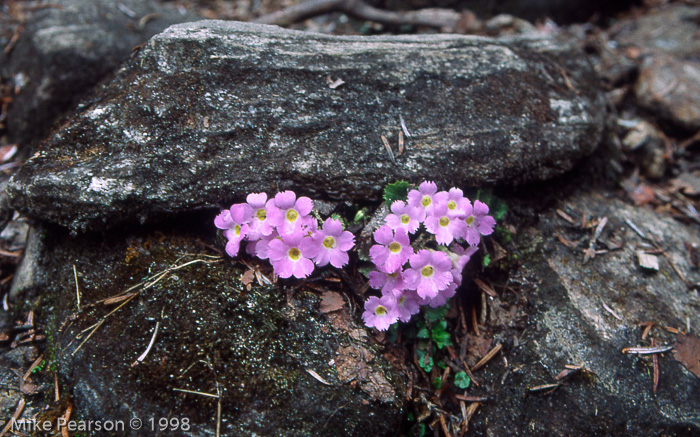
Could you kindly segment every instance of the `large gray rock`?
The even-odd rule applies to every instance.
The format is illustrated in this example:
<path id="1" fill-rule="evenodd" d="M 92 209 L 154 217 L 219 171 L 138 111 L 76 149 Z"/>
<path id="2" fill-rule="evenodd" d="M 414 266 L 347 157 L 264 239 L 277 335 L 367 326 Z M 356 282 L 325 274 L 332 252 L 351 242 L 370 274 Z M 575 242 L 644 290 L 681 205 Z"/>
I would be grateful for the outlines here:
<path id="1" fill-rule="evenodd" d="M 319 296 L 289 280 L 261 287 L 255 279 L 248 289 L 240 279 L 247 267 L 229 258 L 216 261 L 204 241 L 212 242 L 212 232 L 195 233 L 166 229 L 100 237 L 91 234 L 72 239 L 56 229 L 43 229 L 35 276 L 44 293 L 48 344 L 44 357 L 57 370 L 61 383 L 72 395 L 77 420 L 143 420 L 140 431 L 127 428 L 123 435 L 147 435 L 154 428 L 149 419 L 171 417 L 180 421 L 188 418 L 190 430 L 179 426 L 169 429 L 176 435 L 214 435 L 218 425 L 222 436 L 263 435 L 295 436 L 336 435 L 395 435 L 403 414 L 405 391 L 404 377 L 383 358 L 367 336 L 367 331 L 352 318 L 347 303 L 339 310 L 326 314 L 319 312 Z M 104 301 L 127 293 L 121 300 Z M 128 301 L 129 292 L 140 294 Z M 95 322 L 101 324 L 91 335 Z M 77 291 L 73 267 L 77 273 Z"/>
<path id="2" fill-rule="evenodd" d="M 17 142 L 26 150 L 35 143 L 44 139 L 60 114 L 76 105 L 80 99 L 103 77 L 114 70 L 129 57 L 134 47 L 145 42 L 152 36 L 172 24 L 199 19 L 196 15 L 189 13 L 182 14 L 172 6 L 155 1 L 131 0 L 57 0 L 44 7 L 32 8 L 18 6 L 18 10 L 26 16 L 26 22 L 21 31 L 19 40 L 8 55 L 0 51 L 0 76 L 11 81 L 21 92 L 14 98 L 9 110 L 7 123 L 10 142 Z"/>
<path id="3" fill-rule="evenodd" d="M 587 193 L 562 199 L 560 207 L 579 220 L 585 212 L 589 220 L 608 218 L 595 247 L 599 251 L 610 250 L 584 262 L 584 254 L 595 227 L 582 230 L 579 223 L 569 224 L 552 209 L 545 210 L 536 226 L 520 231 L 522 268 L 509 279 L 522 290 L 522 296 L 505 293 L 498 299 L 489 299 L 490 321 L 484 331 L 495 332 L 497 339 L 506 343 L 507 368 L 500 363 L 492 364 L 482 385 L 495 385 L 498 389 L 480 389 L 493 397 L 473 426 L 479 435 L 693 435 L 700 433 L 700 380 L 675 360 L 670 352 L 658 356 L 660 376 L 657 392 L 653 388 L 651 355 L 623 354 L 625 347 L 650 346 L 652 338 L 660 345 L 674 345 L 676 336 L 663 328 L 669 327 L 697 333 L 700 328 L 700 297 L 696 289 L 689 288 L 674 269 L 683 274 L 688 283 L 697 283 L 700 276 L 691 251 L 700 248 L 700 234 L 697 229 L 651 211 L 636 208 L 601 194 Z M 657 253 L 660 271 L 647 270 L 639 265 L 638 251 L 655 250 L 650 242 L 658 241 L 666 256 Z M 527 313 L 527 328 L 514 340 L 508 329 L 516 322 L 510 314 Z M 583 366 L 594 373 L 583 373 L 558 381 L 556 377 L 567 365 Z M 645 340 L 642 336 L 646 321 L 656 323 Z M 576 247 L 568 247 L 561 241 L 580 242 Z M 520 300 L 515 310 L 506 303 Z M 647 238 L 640 237 L 633 226 Z"/>
<path id="4" fill-rule="evenodd" d="M 447 35 L 364 37 L 339 37 L 291 31 L 269 26 L 230 22 L 207 21 L 174 26 L 152 39 L 100 94 L 17 173 L 8 190 L 15 208 L 28 215 L 77 229 L 104 227 L 124 220 L 147 219 L 166 213 L 190 210 L 243 197 L 247 192 L 297 189 L 317 198 L 367 200 L 379 199 L 383 185 L 398 178 L 419 181 L 429 177 L 444 186 L 523 183 L 562 174 L 595 149 L 600 139 L 606 110 L 587 60 L 573 45 L 547 39 L 493 39 Z M 398 148 L 401 117 L 411 135 L 402 154 Z M 380 137 L 385 136 L 394 152 L 390 155 Z"/>
<path id="5" fill-rule="evenodd" d="M 620 21 L 610 33 L 615 43 L 624 54 L 637 53 L 635 60 L 639 65 L 639 73 L 634 92 L 637 102 L 641 107 L 667 125 L 691 134 L 700 129 L 700 99 L 696 90 L 700 87 L 700 39 L 696 37 L 700 31 L 700 6 L 675 4 L 653 10 L 643 16 Z"/>

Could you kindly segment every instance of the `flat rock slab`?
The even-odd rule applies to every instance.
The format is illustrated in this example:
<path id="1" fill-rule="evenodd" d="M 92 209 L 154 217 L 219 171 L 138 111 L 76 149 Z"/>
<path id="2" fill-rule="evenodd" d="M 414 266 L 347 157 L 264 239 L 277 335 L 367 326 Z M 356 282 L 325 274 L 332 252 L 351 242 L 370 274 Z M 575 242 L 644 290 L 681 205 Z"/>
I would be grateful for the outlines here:
<path id="1" fill-rule="evenodd" d="M 553 208 L 543 213 L 537 226 L 524 233 L 531 239 L 531 251 L 522 251 L 523 266 L 514 281 L 528 283 L 527 299 L 531 305 L 528 327 L 508 359 L 513 372 L 495 397 L 493 405 L 475 427 L 483 434 L 549 435 L 694 435 L 700 431 L 700 380 L 675 360 L 670 352 L 658 355 L 659 381 L 657 391 L 653 387 L 653 360 L 651 355 L 624 354 L 624 348 L 675 344 L 675 335 L 666 329 L 679 329 L 696 333 L 700 327 L 700 297 L 696 289 L 688 287 L 677 271 L 691 284 L 700 278 L 692 253 L 700 247 L 700 234 L 697 229 L 651 211 L 637 208 L 603 195 L 586 193 L 564 199 L 559 208 L 579 220 L 585 212 L 592 226 L 582 230 L 580 222 L 569 224 Z M 595 245 L 598 254 L 584 263 L 584 253 L 599 221 L 608 218 Z M 640 266 L 639 251 L 658 257 L 659 271 Z M 567 364 L 582 366 L 593 373 L 582 372 L 560 380 L 556 378 Z M 655 252 L 651 243 L 657 241 L 664 253 Z M 648 322 L 654 323 L 645 337 L 644 332 Z M 491 305 L 498 315 L 498 301 Z M 508 371 L 502 367 L 494 373 Z"/>
<path id="2" fill-rule="evenodd" d="M 602 135 L 605 105 L 586 57 L 572 45 L 548 39 L 493 39 L 447 35 L 364 37 L 340 37 L 291 31 L 275 27 L 233 22 L 205 21 L 174 26 L 153 38 L 94 100 L 43 147 L 16 175 L 8 190 L 15 208 L 25 214 L 79 230 L 185 211 L 240 199 L 248 192 L 293 189 L 321 199 L 376 200 L 385 184 L 399 178 L 418 182 L 428 177 L 445 186 L 523 183 L 562 174 L 595 149 Z M 402 118 L 410 137 L 400 138 Z"/>

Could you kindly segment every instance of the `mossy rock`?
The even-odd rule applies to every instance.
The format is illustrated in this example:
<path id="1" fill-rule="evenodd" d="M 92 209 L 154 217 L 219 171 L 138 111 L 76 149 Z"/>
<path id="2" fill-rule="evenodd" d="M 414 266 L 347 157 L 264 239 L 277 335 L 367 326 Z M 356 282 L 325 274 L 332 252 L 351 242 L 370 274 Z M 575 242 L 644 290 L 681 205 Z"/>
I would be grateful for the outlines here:
<path id="1" fill-rule="evenodd" d="M 216 253 L 202 241 L 213 242 L 213 236 L 144 230 L 127 236 L 93 235 L 72 238 L 58 229 L 44 232 L 40 271 L 46 281 L 47 304 L 51 358 L 65 390 L 73 393 L 74 408 L 79 419 L 128 421 L 135 417 L 141 419 L 145 428 L 162 417 L 189 419 L 190 435 L 212 435 L 219 424 L 222 435 L 393 435 L 400 424 L 405 397 L 404 378 L 379 355 L 378 347 L 370 345 L 364 329 L 352 318 L 348 307 L 326 315 L 318 311 L 319 295 L 305 288 L 302 281 L 244 285 L 240 278 L 248 266 L 229 258 L 215 258 Z M 150 350 L 142 361 L 137 360 L 150 344 L 157 324 L 158 330 Z M 73 265 L 77 273 L 81 307 L 79 311 Z M 221 419 L 216 418 L 220 400 Z M 121 295 L 121 300 L 104 301 Z M 138 294 L 129 300 L 129 292 Z"/>

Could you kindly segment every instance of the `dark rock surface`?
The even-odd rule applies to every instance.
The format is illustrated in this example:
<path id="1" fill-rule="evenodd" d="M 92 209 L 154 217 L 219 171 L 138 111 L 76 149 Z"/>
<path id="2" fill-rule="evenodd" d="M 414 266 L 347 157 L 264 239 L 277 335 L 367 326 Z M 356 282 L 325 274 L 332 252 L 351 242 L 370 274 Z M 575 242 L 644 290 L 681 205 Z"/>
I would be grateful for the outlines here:
<path id="1" fill-rule="evenodd" d="M 45 138 L 57 118 L 65 111 L 73 108 L 98 81 L 113 71 L 128 58 L 135 46 L 145 42 L 152 36 L 172 24 L 198 20 L 197 16 L 190 13 L 182 14 L 173 6 L 155 1 L 131 0 L 56 0 L 42 7 L 16 6 L 25 16 L 25 21 L 18 41 L 9 54 L 0 51 L 0 75 L 22 90 L 15 96 L 8 114 L 8 133 L 10 142 L 19 143 L 25 150 Z"/>
<path id="2" fill-rule="evenodd" d="M 700 231 L 653 212 L 636 208 L 597 192 L 564 198 L 561 208 L 578 219 L 585 212 L 590 220 L 608 218 L 595 249 L 614 249 L 583 262 L 584 252 L 595 227 L 582 230 L 579 224 L 569 224 L 552 209 L 544 212 L 537 226 L 526 230 L 521 238 L 523 265 L 512 282 L 526 284 L 525 295 L 529 303 L 527 327 L 517 341 L 500 338 L 513 345 L 506 355 L 509 368 L 501 363 L 491 364 L 489 380 L 496 394 L 474 426 L 479 435 L 690 435 L 700 432 L 700 380 L 674 360 L 670 352 L 659 356 L 660 381 L 657 392 L 653 390 L 651 355 L 622 354 L 625 347 L 649 346 L 652 338 L 660 345 L 674 344 L 675 337 L 661 326 L 697 332 L 700 327 L 700 297 L 696 288 L 688 288 L 675 271 L 671 261 L 689 283 L 698 282 L 700 274 L 690 259 L 688 245 L 700 248 Z M 639 267 L 637 252 L 654 248 L 650 243 L 659 240 L 669 258 L 659 254 L 660 271 L 655 272 Z M 566 365 L 583 366 L 594 373 L 580 373 L 560 381 L 556 378 Z M 489 299 L 490 317 L 499 321 L 505 311 L 502 299 Z M 656 322 L 649 337 L 642 340 L 643 322 Z M 556 235 L 572 242 L 582 239 L 576 248 L 566 247 Z M 537 390 L 530 389 L 559 382 L 560 386 Z M 647 239 L 641 238 L 628 223 L 637 227 Z"/>
<path id="3" fill-rule="evenodd" d="M 210 251 L 200 241 L 212 241 L 212 233 L 194 234 L 160 228 L 156 231 L 143 230 L 123 236 L 82 236 L 76 240 L 65 235 L 65 230 L 44 229 L 36 275 L 49 309 L 47 360 L 57 365 L 60 381 L 71 390 L 78 418 L 97 420 L 127 420 L 141 417 L 145 431 L 148 418 L 169 417 L 190 420 L 191 430 L 180 429 L 173 435 L 215 435 L 219 398 L 179 390 L 221 395 L 220 435 L 394 435 L 402 417 L 405 398 L 405 380 L 382 358 L 367 336 L 367 331 L 350 316 L 349 307 L 325 315 L 318 311 L 319 296 L 294 283 L 261 286 L 255 282 L 248 288 L 239 280 L 245 269 L 242 263 L 205 254 Z M 78 306 L 73 264 L 78 274 L 81 310 Z M 147 350 L 158 324 L 152 348 L 140 363 L 137 358 Z M 103 300 L 126 292 L 126 296 L 113 302 Z M 104 319 L 94 334 L 90 328 Z M 318 381 L 310 372 L 314 372 L 326 382 Z M 133 291 L 140 294 L 127 301 Z M 132 430 L 128 435 L 144 435 Z"/>
<path id="4" fill-rule="evenodd" d="M 549 178 L 571 169 L 578 160 L 594 150 L 600 138 L 606 109 L 587 61 L 574 45 L 549 39 L 492 39 L 443 35 L 362 38 L 319 35 L 243 23 L 210 21 L 174 26 L 151 40 L 110 84 L 17 173 L 8 190 L 15 208 L 25 214 L 76 229 L 102 228 L 124 220 L 146 220 L 171 212 L 181 212 L 243 197 L 247 192 L 297 189 L 321 199 L 377 200 L 384 184 L 399 178 L 417 181 L 429 176 L 442 185 L 514 184 Z M 402 154 L 398 148 L 401 116 L 410 134 Z M 380 137 L 385 136 L 393 150 L 391 158 Z M 329 85 L 339 79 L 345 82 L 337 87 Z"/>

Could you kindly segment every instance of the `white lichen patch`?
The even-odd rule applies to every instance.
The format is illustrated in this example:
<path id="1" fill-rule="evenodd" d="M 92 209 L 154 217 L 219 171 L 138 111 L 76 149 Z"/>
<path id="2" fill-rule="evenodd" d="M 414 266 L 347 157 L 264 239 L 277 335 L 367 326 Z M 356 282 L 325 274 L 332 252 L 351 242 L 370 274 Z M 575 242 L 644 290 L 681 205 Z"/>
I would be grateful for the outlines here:
<path id="1" fill-rule="evenodd" d="M 133 142 L 140 144 L 144 144 L 151 138 L 146 132 L 135 129 L 124 129 L 122 132 L 127 139 Z"/>
<path id="2" fill-rule="evenodd" d="M 111 109 L 111 105 L 106 106 L 94 108 L 85 115 L 92 120 L 96 120 L 100 118 L 106 113 L 108 113 Z"/>
<path id="3" fill-rule="evenodd" d="M 557 114 L 557 118 L 561 124 L 570 124 L 585 123 L 588 121 L 586 115 L 585 109 L 580 101 L 576 101 L 555 99 L 550 99 L 550 109 Z"/>
<path id="4" fill-rule="evenodd" d="M 135 186 L 130 182 L 126 182 L 111 178 L 92 177 L 87 190 L 107 196 L 120 198 L 135 191 Z"/>

